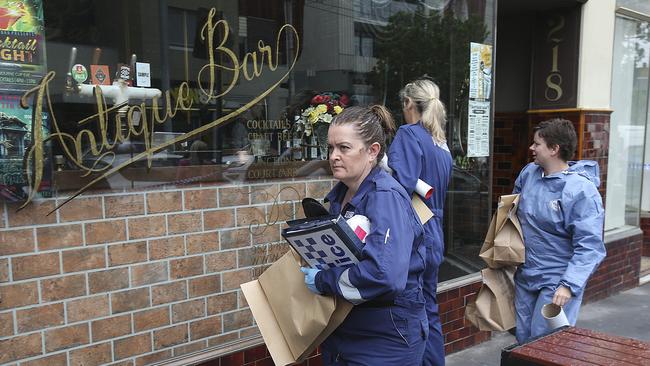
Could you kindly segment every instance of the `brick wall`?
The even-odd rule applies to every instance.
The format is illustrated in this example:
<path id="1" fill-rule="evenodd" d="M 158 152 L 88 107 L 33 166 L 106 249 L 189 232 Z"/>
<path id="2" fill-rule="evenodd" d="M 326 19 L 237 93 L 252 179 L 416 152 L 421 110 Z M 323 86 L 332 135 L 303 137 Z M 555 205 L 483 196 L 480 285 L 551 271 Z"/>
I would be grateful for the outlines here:
<path id="1" fill-rule="evenodd" d="M 22 365 L 90 365 L 113 363 L 143 365 L 211 347 L 217 347 L 259 334 L 238 284 L 252 279 L 287 250 L 280 237 L 281 223 L 302 213 L 299 200 L 306 196 L 322 197 L 332 188 L 331 178 L 237 186 L 207 184 L 141 192 L 97 192 L 78 197 L 53 214 L 47 215 L 63 198 L 41 200 L 16 213 L 17 205 L 0 204 L 0 360 L 0 364 L 18 362 Z"/>
<path id="2" fill-rule="evenodd" d="M 590 279 L 585 292 L 584 301 L 589 302 L 605 298 L 622 291 L 638 286 L 639 282 L 641 247 L 643 238 L 641 234 L 612 242 L 608 242 L 606 246 L 607 252 L 607 256 Z"/>
<path id="3" fill-rule="evenodd" d="M 640 221 L 640 227 L 643 232 L 642 255 L 645 256 L 650 256 L 650 215 L 646 214 L 642 214 Z"/>

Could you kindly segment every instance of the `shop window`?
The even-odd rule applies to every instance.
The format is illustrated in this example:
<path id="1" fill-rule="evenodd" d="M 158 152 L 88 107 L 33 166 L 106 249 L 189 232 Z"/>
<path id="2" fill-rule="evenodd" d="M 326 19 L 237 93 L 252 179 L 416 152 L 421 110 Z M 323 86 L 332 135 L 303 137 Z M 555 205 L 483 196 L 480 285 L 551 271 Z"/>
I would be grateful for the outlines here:
<path id="1" fill-rule="evenodd" d="M 446 259 L 440 278 L 448 279 L 477 271 L 482 265 L 477 256 L 488 226 L 491 207 L 489 180 L 491 162 L 488 147 L 478 154 L 471 154 L 470 102 L 482 103 L 486 134 L 492 121 L 490 87 L 477 99 L 471 96 L 475 76 L 470 65 L 475 55 L 489 62 L 494 24 L 494 0 L 481 7 L 466 6 L 470 0 L 452 0 L 433 6 L 421 1 L 245 1 L 215 2 L 213 9 L 198 1 L 177 2 L 162 10 L 158 1 L 77 1 L 49 0 L 44 5 L 42 45 L 47 56 L 39 60 L 40 77 L 53 70 L 48 79 L 41 124 L 46 133 L 39 135 L 49 146 L 41 156 L 28 155 L 30 159 L 43 159 L 57 193 L 74 193 L 81 189 L 120 189 L 213 181 L 237 184 L 271 179 L 288 180 L 305 176 L 330 177 L 325 138 L 329 122 L 339 107 L 380 103 L 390 107 L 399 122 L 402 118 L 397 92 L 410 80 L 423 76 L 432 78 L 440 85 L 442 99 L 448 110 L 447 141 L 455 161 L 445 212 Z M 29 132 L 32 120 L 13 114 L 13 118 L 0 116 L 0 158 L 22 161 L 36 135 Z M 161 47 L 161 35 L 167 34 L 167 48 Z M 161 24 L 160 14 L 166 12 L 167 24 Z M 32 93 L 32 108 L 38 107 Z M 325 110 L 314 112 L 321 103 Z M 470 46 L 479 45 L 480 53 Z"/>
<path id="2" fill-rule="evenodd" d="M 609 161 L 607 174 L 606 210 L 605 229 L 609 230 L 629 226 L 638 226 L 643 165 L 644 139 L 646 126 L 648 122 L 648 78 L 650 58 L 650 30 L 648 22 L 622 16 L 616 16 L 612 86 L 612 112 L 609 141 Z"/>

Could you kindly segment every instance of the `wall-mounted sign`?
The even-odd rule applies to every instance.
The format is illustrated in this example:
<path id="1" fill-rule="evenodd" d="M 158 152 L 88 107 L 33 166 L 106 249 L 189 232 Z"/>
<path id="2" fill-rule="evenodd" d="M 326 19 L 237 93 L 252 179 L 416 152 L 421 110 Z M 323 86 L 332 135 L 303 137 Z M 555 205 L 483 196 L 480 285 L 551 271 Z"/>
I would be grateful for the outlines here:
<path id="1" fill-rule="evenodd" d="M 489 156 L 490 138 L 490 108 L 492 73 L 492 45 L 473 43 L 470 43 L 470 55 L 469 70 L 470 74 L 469 83 L 468 122 L 468 129 L 467 144 L 468 148 L 467 157 L 478 157 Z"/>
<path id="2" fill-rule="evenodd" d="M 580 19 L 580 7 L 559 9 L 539 15 L 536 21 L 534 31 L 532 73 L 532 87 L 530 109 L 536 109 L 572 108 L 577 105 L 578 52 Z"/>

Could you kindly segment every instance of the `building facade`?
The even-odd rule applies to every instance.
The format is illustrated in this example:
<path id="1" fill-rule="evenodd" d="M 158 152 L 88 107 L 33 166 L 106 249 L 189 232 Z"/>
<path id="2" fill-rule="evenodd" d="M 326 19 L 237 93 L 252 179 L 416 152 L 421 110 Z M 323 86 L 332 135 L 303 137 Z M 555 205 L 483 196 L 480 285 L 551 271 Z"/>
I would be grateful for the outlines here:
<path id="1" fill-rule="evenodd" d="M 0 1 L 0 268 L 0 365 L 182 364 L 261 365 L 272 363 L 239 285 L 254 279 L 289 249 L 280 234 L 286 220 L 303 217 L 300 201 L 307 196 L 321 200 L 333 186 L 324 139 L 329 121 L 338 109 L 353 105 L 386 104 L 400 121 L 399 88 L 416 77 L 431 77 L 439 86 L 448 114 L 446 132 L 454 163 L 445 212 L 445 260 L 440 269 L 439 302 L 447 353 L 463 349 L 490 338 L 464 320 L 464 307 L 479 290 L 482 261 L 477 257 L 497 198 L 510 192 L 518 171 L 528 161 L 532 127 L 544 118 L 563 117 L 573 121 L 580 136 L 577 157 L 599 161 L 607 212 L 605 234 L 608 256 L 590 282 L 586 299 L 601 298 L 639 284 L 642 247 L 649 256 L 641 228 L 648 224 L 650 189 L 641 183 L 650 161 L 646 130 L 648 126 L 649 10 L 642 0 L 566 0 L 521 2 L 509 0 L 267 0 L 21 1 Z M 319 364 L 317 352 L 303 364 Z"/>

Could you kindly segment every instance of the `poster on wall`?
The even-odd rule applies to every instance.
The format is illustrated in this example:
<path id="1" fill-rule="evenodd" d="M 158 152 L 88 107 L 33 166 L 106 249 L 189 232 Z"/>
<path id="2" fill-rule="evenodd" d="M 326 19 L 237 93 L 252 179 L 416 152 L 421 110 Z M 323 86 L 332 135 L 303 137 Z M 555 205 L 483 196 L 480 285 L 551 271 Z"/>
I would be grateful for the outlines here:
<path id="1" fill-rule="evenodd" d="M 32 142 L 32 108 L 21 108 L 20 99 L 22 94 L 37 85 L 46 72 L 46 65 L 42 0 L 26 0 L 22 1 L 0 0 L 0 200 L 12 202 L 25 200 L 29 194 L 29 186 L 23 162 Z M 48 160 L 45 165 L 42 182 L 38 188 L 40 197 L 51 196 L 51 167 Z M 45 159 L 50 159 L 49 146 L 45 145 Z M 43 126 L 48 126 L 47 115 L 43 114 Z M 44 136 L 50 135 L 47 127 L 43 127 Z"/>
<path id="2" fill-rule="evenodd" d="M 492 46 L 478 43 L 470 43 L 470 55 L 469 70 L 470 74 L 469 83 L 468 122 L 468 134 L 467 138 L 468 152 L 467 157 L 482 157 L 489 156 L 490 126 L 490 106 L 492 74 Z"/>
<path id="3" fill-rule="evenodd" d="M 0 198 L 9 202 L 23 201 L 28 195 L 29 187 L 23 170 L 23 158 L 32 141 L 32 108 L 23 109 L 20 105 L 21 94 L 0 94 Z M 50 164 L 46 164 L 46 168 L 41 186 L 39 188 L 39 196 L 46 197 L 51 196 L 51 179 Z M 47 116 L 44 112 L 43 119 L 43 136 L 47 137 L 49 133 Z"/>
<path id="4" fill-rule="evenodd" d="M 490 125 L 490 101 L 479 101 L 469 100 L 468 117 L 468 157 L 480 157 L 489 155 L 490 137 L 489 131 Z"/>
<path id="5" fill-rule="evenodd" d="M 26 0 L 22 1 L 6 0 L 0 0 L 0 92 L 4 93 L 8 91 L 21 92 L 32 88 L 37 84 L 46 71 L 45 44 L 42 0 Z"/>
<path id="6" fill-rule="evenodd" d="M 470 76 L 469 99 L 476 99 L 491 100 L 492 62 L 492 46 L 490 45 L 475 43 L 471 42 L 470 45 Z"/>

